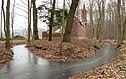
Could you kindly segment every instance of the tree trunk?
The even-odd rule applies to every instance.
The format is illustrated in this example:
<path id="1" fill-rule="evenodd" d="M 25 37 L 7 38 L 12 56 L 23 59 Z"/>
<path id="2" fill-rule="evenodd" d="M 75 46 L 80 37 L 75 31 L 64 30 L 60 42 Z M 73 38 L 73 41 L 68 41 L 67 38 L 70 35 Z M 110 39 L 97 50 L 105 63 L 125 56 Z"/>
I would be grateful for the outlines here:
<path id="1" fill-rule="evenodd" d="M 97 4 L 98 8 L 98 15 L 99 15 L 98 19 L 98 23 L 96 29 L 96 39 L 99 40 L 100 39 L 101 27 L 101 22 L 102 18 L 101 11 L 101 4 L 100 0 L 98 0 Z"/>
<path id="2" fill-rule="evenodd" d="M 12 41 L 14 37 L 14 31 L 13 27 L 14 23 L 14 16 L 15 8 L 15 4 L 16 0 L 14 0 L 12 12 L 11 18 L 11 22 L 12 32 Z"/>
<path id="3" fill-rule="evenodd" d="M 95 30 L 94 29 L 96 28 L 94 28 L 93 15 L 93 3 L 92 2 L 94 1 L 90 1 L 89 3 L 90 7 L 90 14 L 89 12 L 90 18 L 90 27 L 92 27 L 92 36 L 91 37 L 93 38 L 95 34 Z"/>
<path id="4" fill-rule="evenodd" d="M 117 0 L 117 13 L 118 17 L 117 15 L 118 25 L 118 35 L 117 46 L 121 44 L 122 43 L 121 40 L 121 17 L 120 12 L 121 4 L 121 0 Z"/>
<path id="5" fill-rule="evenodd" d="M 52 41 L 52 28 L 54 25 L 53 21 L 55 8 L 55 4 L 56 0 L 53 0 L 53 5 L 51 11 L 51 15 L 49 27 L 49 37 L 48 41 Z"/>
<path id="6" fill-rule="evenodd" d="M 31 10 L 30 5 L 30 0 L 28 0 L 28 40 L 26 41 L 30 42 L 30 36 L 31 28 L 31 24 L 30 19 L 31 17 L 30 12 L 31 14 L 30 10 L 31 12 L 30 8 Z"/>
<path id="7" fill-rule="evenodd" d="M 39 38 L 38 33 L 37 20 L 37 11 L 36 4 L 36 0 L 34 0 L 33 3 L 33 38 L 34 40 L 38 40 Z"/>
<path id="8" fill-rule="evenodd" d="M 124 38 L 125 31 L 126 21 L 126 17 L 125 15 L 124 21 L 122 26 L 123 30 L 122 28 L 122 33 L 121 42 L 123 42 Z"/>
<path id="9" fill-rule="evenodd" d="M 73 24 L 74 16 L 76 11 L 77 5 L 78 7 L 79 0 L 72 0 L 72 2 L 69 13 L 67 20 L 67 22 L 64 35 L 63 38 L 63 42 L 71 42 L 71 33 Z"/>
<path id="10" fill-rule="evenodd" d="M 98 0 L 97 4 L 98 6 L 98 13 L 99 15 L 97 29 L 97 37 L 96 37 L 98 41 L 99 39 L 99 42 L 101 42 L 103 38 L 103 33 L 105 25 L 105 21 L 104 23 L 105 19 L 105 4 L 104 0 L 100 0 L 102 1 Z"/>
<path id="11" fill-rule="evenodd" d="M 1 10 L 1 39 L 3 38 L 2 34 L 3 36 L 2 31 L 2 20 L 3 22 L 2 15 L 2 9 Z M 1 4 L 1 9 L 2 7 L 2 6 Z"/>
<path id="12" fill-rule="evenodd" d="M 64 0 L 63 5 L 63 12 L 62 25 L 62 36 L 63 36 L 65 24 L 65 18 L 64 20 L 65 14 L 65 0 Z"/>
<path id="13" fill-rule="evenodd" d="M 122 25 L 121 30 L 121 41 L 122 43 L 124 39 L 125 29 L 126 22 L 125 9 L 125 2 L 126 1 L 122 0 L 122 5 L 123 3 L 122 8 L 122 22 L 121 27 Z"/>
<path id="14" fill-rule="evenodd" d="M 105 2 L 106 1 L 102 0 L 102 4 L 101 17 L 102 17 L 101 20 L 100 31 L 99 29 L 100 33 L 99 42 L 101 42 L 104 37 L 103 35 L 105 26 L 105 21 L 104 23 L 105 19 Z"/>
<path id="15" fill-rule="evenodd" d="M 11 47 L 10 42 L 10 0 L 7 0 L 6 13 L 6 30 L 5 28 L 6 32 L 6 35 L 5 33 L 6 39 L 6 48 L 9 49 L 10 49 L 10 45 Z"/>
<path id="16" fill-rule="evenodd" d="M 4 4 L 4 0 L 2 0 L 2 11 L 3 15 L 4 27 L 4 31 L 6 36 L 6 32 L 5 27 L 6 27 L 5 24 L 5 15 Z"/>

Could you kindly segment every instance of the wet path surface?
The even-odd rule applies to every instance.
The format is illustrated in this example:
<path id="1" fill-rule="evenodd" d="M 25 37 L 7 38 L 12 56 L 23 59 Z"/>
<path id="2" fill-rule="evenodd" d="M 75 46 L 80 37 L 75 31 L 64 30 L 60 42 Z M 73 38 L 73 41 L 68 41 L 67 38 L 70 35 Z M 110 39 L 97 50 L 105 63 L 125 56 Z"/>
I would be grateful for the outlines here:
<path id="1" fill-rule="evenodd" d="M 90 70 L 88 69 L 94 68 L 100 65 L 110 62 L 111 59 L 117 56 L 116 51 L 110 44 L 106 43 L 105 43 L 101 49 L 102 50 L 96 51 L 99 53 L 95 53 L 97 54 L 90 58 L 89 58 L 74 62 L 62 63 L 60 63 L 49 61 L 45 59 L 40 58 L 32 55 L 32 53 L 29 53 L 28 49 L 24 47 L 26 46 L 25 45 L 21 45 L 15 46 L 12 49 L 14 53 L 14 60 L 9 64 L 4 67 L 5 68 L 0 69 L 0 79 L 66 79 L 70 76 L 76 74 L 80 72 Z"/>

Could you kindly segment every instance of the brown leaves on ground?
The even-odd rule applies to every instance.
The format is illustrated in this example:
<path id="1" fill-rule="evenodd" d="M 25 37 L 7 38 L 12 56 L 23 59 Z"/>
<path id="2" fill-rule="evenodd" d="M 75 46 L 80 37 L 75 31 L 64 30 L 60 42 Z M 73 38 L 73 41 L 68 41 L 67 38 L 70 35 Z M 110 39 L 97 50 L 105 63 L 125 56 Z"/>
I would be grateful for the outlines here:
<path id="1" fill-rule="evenodd" d="M 24 40 L 17 39 L 13 40 L 10 41 L 12 46 L 13 45 L 26 44 L 27 42 L 27 40 Z M 5 40 L 1 41 L 0 39 L 0 46 L 3 46 L 4 48 L 5 44 Z"/>
<path id="2" fill-rule="evenodd" d="M 11 50 L 9 50 L 2 46 L 0 46 L 0 68 L 9 62 L 10 62 L 11 59 L 12 61 L 13 54 Z"/>
<path id="3" fill-rule="evenodd" d="M 13 42 L 11 42 L 11 45 L 15 45 L 26 44 L 27 42 L 27 40 L 23 40 L 17 39 L 19 40 L 13 40 Z"/>
<path id="4" fill-rule="evenodd" d="M 83 40 L 75 42 L 75 41 L 71 43 L 62 42 L 58 41 L 50 41 L 42 40 L 38 40 L 36 41 L 32 41 L 27 45 L 28 47 L 32 52 L 34 54 L 38 56 L 40 56 L 44 58 L 56 61 L 69 61 L 78 60 L 82 59 L 86 57 L 90 57 L 94 55 L 96 50 L 98 50 L 94 48 L 93 45 L 100 46 L 100 45 L 97 41 L 91 40 Z"/>
<path id="5" fill-rule="evenodd" d="M 126 79 L 126 45 L 125 44 L 121 46 L 118 53 L 118 57 L 113 60 L 112 63 L 103 65 L 103 66 L 96 68 L 93 69 L 89 71 L 82 73 L 81 73 L 77 75 L 75 75 L 71 77 L 68 78 L 71 79 Z"/>

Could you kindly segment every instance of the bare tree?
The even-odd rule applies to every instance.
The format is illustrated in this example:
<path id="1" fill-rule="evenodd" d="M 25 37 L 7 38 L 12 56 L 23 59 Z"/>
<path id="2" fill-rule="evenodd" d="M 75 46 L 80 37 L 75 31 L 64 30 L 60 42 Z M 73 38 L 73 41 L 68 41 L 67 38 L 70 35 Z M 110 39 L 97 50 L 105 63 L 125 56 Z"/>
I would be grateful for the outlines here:
<path id="1" fill-rule="evenodd" d="M 53 0 L 53 3 L 51 11 L 51 15 L 49 27 L 49 37 L 48 41 L 52 41 L 52 28 L 54 24 L 53 21 L 55 8 L 55 4 L 56 0 Z"/>
<path id="2" fill-rule="evenodd" d="M 4 4 L 4 0 L 2 0 L 2 12 L 3 16 L 4 28 L 5 36 L 6 34 L 6 33 L 5 26 L 6 28 L 5 23 L 5 15 Z"/>
<path id="3" fill-rule="evenodd" d="M 72 0 L 72 2 L 68 16 L 67 21 L 67 22 L 64 35 L 63 38 L 63 42 L 71 42 L 71 34 L 73 23 L 75 12 L 79 2 L 79 0 Z"/>
<path id="4" fill-rule="evenodd" d="M 118 28 L 118 37 L 117 44 L 118 46 L 122 43 L 121 38 L 121 13 L 120 15 L 121 9 L 120 11 L 121 7 L 121 0 L 117 0 L 117 14 L 118 26 L 117 24 Z"/>
<path id="5" fill-rule="evenodd" d="M 100 0 L 97 1 L 98 11 L 98 19 L 97 28 L 96 35 L 96 39 L 99 39 L 101 30 L 100 31 L 101 27 L 101 21 L 102 17 L 101 12 L 101 4 Z"/>
<path id="6" fill-rule="evenodd" d="M 98 14 L 99 18 L 98 16 L 97 30 L 96 37 L 99 41 L 100 43 L 103 38 L 103 36 L 105 24 L 104 20 L 105 22 L 105 1 L 103 0 L 98 0 L 97 2 L 98 10 Z"/>
<path id="7" fill-rule="evenodd" d="M 37 0 L 33 0 L 32 5 L 33 3 L 33 38 L 34 40 L 38 40 L 39 39 L 38 32 L 37 19 L 38 21 L 37 14 L 36 1 Z"/>
<path id="8" fill-rule="evenodd" d="M 63 0 L 63 11 L 62 16 L 63 14 L 62 23 L 62 35 L 63 35 L 65 23 L 65 18 L 64 20 L 65 14 L 64 16 L 65 10 L 65 0 Z"/>
<path id="9" fill-rule="evenodd" d="M 11 45 L 10 44 L 10 0 L 7 0 L 6 13 L 6 26 L 5 30 L 6 42 L 6 48 L 9 49 L 10 49 Z"/>
<path id="10" fill-rule="evenodd" d="M 125 9 L 125 2 L 126 1 L 122 0 L 122 6 L 121 11 L 122 9 L 122 13 L 121 16 L 122 14 L 121 19 L 121 23 L 122 21 L 121 26 L 122 26 L 121 29 L 121 42 L 123 42 L 124 38 L 125 31 L 126 27 L 125 29 L 126 21 L 126 17 L 125 12 L 126 14 Z"/>
<path id="11" fill-rule="evenodd" d="M 102 5 L 101 14 L 101 18 L 102 16 L 101 20 L 100 31 L 100 35 L 99 40 L 101 43 L 102 38 L 103 40 L 104 35 L 102 34 L 104 34 L 105 22 L 105 1 L 103 0 L 101 0 Z"/>
<path id="12" fill-rule="evenodd" d="M 14 24 L 15 10 L 15 6 L 16 0 L 14 0 L 12 11 L 11 16 L 11 21 L 12 33 L 12 41 L 14 37 L 14 26 L 13 28 Z"/>
<path id="13" fill-rule="evenodd" d="M 94 1 L 93 0 L 89 0 L 89 13 L 90 17 L 89 15 L 90 19 L 90 27 L 92 27 L 92 39 L 94 37 L 95 31 L 94 25 L 93 16 L 94 15 L 93 12 L 93 6 L 94 2 L 93 4 Z"/>
<path id="14" fill-rule="evenodd" d="M 23 0 L 20 0 L 22 2 L 23 5 L 20 5 L 21 4 L 15 3 L 16 4 L 15 8 L 16 8 L 26 13 L 28 16 L 26 16 L 22 14 L 19 14 L 19 13 L 15 13 L 16 15 L 21 16 L 25 18 L 28 20 L 28 29 L 27 30 L 28 30 L 28 39 L 27 40 L 28 42 L 30 42 L 30 39 L 32 35 L 32 30 L 31 30 L 31 0 L 26 0 L 26 2 L 24 2 Z M 27 3 L 26 3 L 27 2 Z M 27 10 L 26 10 L 27 9 Z"/>
<path id="15" fill-rule="evenodd" d="M 28 6 L 27 4 L 28 8 L 28 40 L 26 41 L 30 42 L 30 38 L 31 26 L 31 9 L 30 4 L 30 0 L 28 0 Z"/>
<path id="16" fill-rule="evenodd" d="M 2 19 L 3 21 L 2 16 L 2 3 L 1 6 L 1 39 L 3 38 L 2 34 L 3 36 L 2 29 Z"/>
<path id="17" fill-rule="evenodd" d="M 105 0 L 94 0 L 93 0 L 93 4 L 96 1 L 97 3 L 97 5 L 92 5 L 90 4 L 92 0 L 90 0 L 89 3 L 89 15 L 90 19 L 89 20 L 90 24 L 88 24 L 92 27 L 92 23 L 96 28 L 95 27 L 96 33 L 96 35 L 94 35 L 91 37 L 96 36 L 96 38 L 100 41 L 105 38 L 106 39 L 114 39 L 116 40 L 117 38 L 117 46 L 119 46 L 124 42 L 122 41 L 126 38 L 125 36 L 126 30 L 125 32 L 126 28 L 125 29 L 126 21 L 126 17 L 125 13 L 126 13 L 125 7 L 125 3 L 126 1 L 124 0 L 120 0 L 114 1 L 116 0 L 111 1 L 107 1 L 107 3 L 107 5 Z M 88 28 L 90 29 L 89 32 L 92 32 L 92 29 L 94 28 Z M 91 7 L 93 6 L 93 10 Z M 92 21 L 93 18 L 93 23 Z M 94 32 L 93 34 L 95 34 Z M 116 6 L 118 7 L 115 7 Z"/>

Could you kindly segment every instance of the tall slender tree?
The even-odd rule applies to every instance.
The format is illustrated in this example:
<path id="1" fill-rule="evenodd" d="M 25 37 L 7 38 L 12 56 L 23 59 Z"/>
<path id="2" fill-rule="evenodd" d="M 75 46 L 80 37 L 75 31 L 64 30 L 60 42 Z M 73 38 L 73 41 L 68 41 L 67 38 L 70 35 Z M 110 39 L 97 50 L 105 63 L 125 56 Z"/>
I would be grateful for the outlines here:
<path id="1" fill-rule="evenodd" d="M 122 0 L 122 12 L 121 16 L 122 14 L 121 21 L 122 21 L 121 26 L 122 26 L 121 29 L 121 42 L 123 42 L 124 38 L 125 31 L 126 27 L 125 29 L 126 22 L 125 9 L 125 0 Z"/>
<path id="2" fill-rule="evenodd" d="M 99 38 L 99 42 L 101 42 L 104 36 L 103 33 L 104 33 L 105 23 L 105 1 L 103 0 L 101 0 L 101 5 L 102 3 L 101 8 L 101 18 L 100 31 L 99 29 L 100 33 Z"/>
<path id="3" fill-rule="evenodd" d="M 49 37 L 48 41 L 52 41 L 52 28 L 54 25 L 53 19 L 54 19 L 55 6 L 56 0 L 53 0 L 53 3 L 51 11 L 51 15 L 49 27 Z"/>
<path id="4" fill-rule="evenodd" d="M 1 39 L 3 38 L 2 34 L 3 36 L 2 29 L 2 23 L 3 19 L 2 14 L 2 4 L 1 7 Z"/>
<path id="5" fill-rule="evenodd" d="M 6 42 L 6 48 L 9 49 L 10 49 L 11 46 L 10 41 L 10 0 L 7 0 L 6 13 L 6 26 L 5 30 Z"/>
<path id="6" fill-rule="evenodd" d="M 12 33 L 12 41 L 14 37 L 14 26 L 13 28 L 14 24 L 15 10 L 15 6 L 16 0 L 14 0 L 12 11 L 11 16 L 11 21 Z"/>
<path id="7" fill-rule="evenodd" d="M 62 16 L 63 14 L 62 23 L 62 35 L 63 35 L 65 24 L 65 18 L 64 20 L 65 14 L 64 16 L 65 12 L 65 0 L 63 0 L 63 11 Z"/>
<path id="8" fill-rule="evenodd" d="M 33 38 L 34 40 L 38 40 L 39 38 L 38 33 L 37 20 L 38 20 L 37 15 L 37 11 L 36 4 L 36 0 L 33 0 L 32 4 L 33 2 Z"/>
<path id="9" fill-rule="evenodd" d="M 117 14 L 118 26 L 117 24 L 118 28 L 118 35 L 117 46 L 118 46 L 122 43 L 121 38 L 121 13 L 120 15 L 121 9 L 121 0 L 117 0 Z"/>
<path id="10" fill-rule="evenodd" d="M 73 23 L 75 12 L 79 2 L 79 0 L 72 0 L 72 2 L 68 16 L 67 21 L 67 22 L 64 35 L 63 38 L 63 42 L 71 42 L 71 34 Z"/>
<path id="11" fill-rule="evenodd" d="M 30 42 L 30 39 L 31 35 L 30 37 L 31 27 L 31 11 L 30 4 L 30 0 L 28 0 L 28 6 L 27 4 L 28 8 L 28 40 L 26 41 Z"/>
<path id="12" fill-rule="evenodd" d="M 2 0 L 2 12 L 4 25 L 4 31 L 6 36 L 6 33 L 5 26 L 6 28 L 5 23 L 5 15 L 4 4 L 4 0 Z"/>
<path id="13" fill-rule="evenodd" d="M 95 31 L 94 23 L 93 18 L 93 3 L 94 5 L 93 0 L 89 0 L 89 13 L 90 17 L 89 15 L 90 19 L 90 27 L 92 27 L 92 39 L 94 37 Z"/>
<path id="14" fill-rule="evenodd" d="M 97 41 L 99 39 L 101 30 L 100 31 L 101 27 L 101 21 L 102 17 L 101 12 L 101 4 L 100 0 L 97 1 L 98 11 L 98 19 L 97 26 L 96 37 Z"/>

